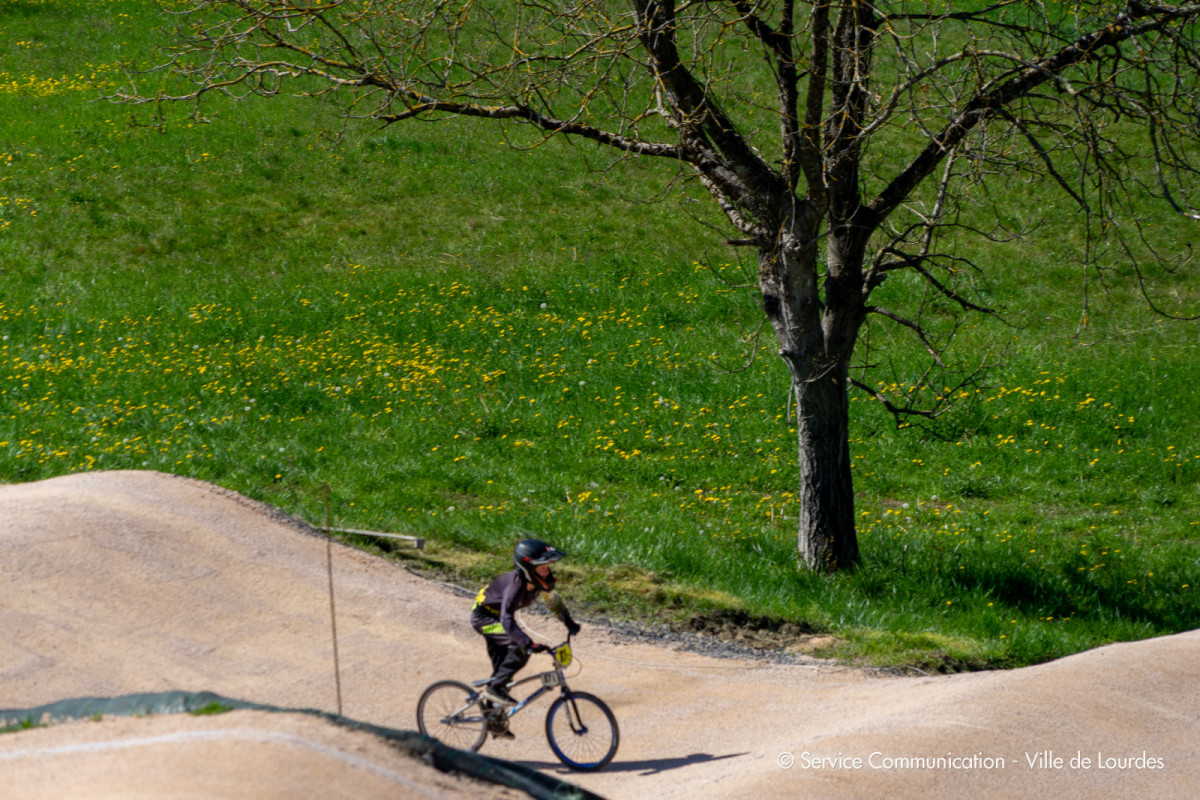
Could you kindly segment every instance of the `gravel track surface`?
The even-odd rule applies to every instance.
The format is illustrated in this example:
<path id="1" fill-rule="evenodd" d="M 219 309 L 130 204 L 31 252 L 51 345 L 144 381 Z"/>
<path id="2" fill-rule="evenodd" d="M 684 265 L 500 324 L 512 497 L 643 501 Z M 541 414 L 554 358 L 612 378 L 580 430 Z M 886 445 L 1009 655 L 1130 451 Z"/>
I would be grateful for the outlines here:
<path id="1" fill-rule="evenodd" d="M 721 643 L 697 653 L 697 639 L 662 641 L 642 630 L 585 624 L 570 685 L 608 700 L 621 724 L 622 744 L 613 764 L 598 774 L 570 774 L 555 761 L 542 734 L 545 700 L 514 718 L 515 742 L 488 741 L 482 752 L 562 777 L 608 798 L 1039 798 L 1192 798 L 1200 781 L 1200 631 L 1102 648 L 1029 669 L 907 678 L 800 658 L 764 659 Z M 325 537 L 274 509 L 206 483 L 150 472 L 99 472 L 0 488 L 0 709 L 28 708 L 68 698 L 176 690 L 203 691 L 275 706 L 337 711 Z M 0 798 L 256 798 L 517 797 L 515 791 L 443 774 L 371 737 L 304 715 L 240 711 L 209 717 L 108 718 L 32 729 L 0 735 Z M 468 626 L 469 596 L 368 554 L 336 544 L 332 547 L 343 715 L 384 727 L 414 729 L 414 707 L 422 689 L 436 678 L 484 678 L 489 667 L 482 644 Z M 530 614 L 526 623 L 543 642 L 561 637 L 550 617 Z"/>

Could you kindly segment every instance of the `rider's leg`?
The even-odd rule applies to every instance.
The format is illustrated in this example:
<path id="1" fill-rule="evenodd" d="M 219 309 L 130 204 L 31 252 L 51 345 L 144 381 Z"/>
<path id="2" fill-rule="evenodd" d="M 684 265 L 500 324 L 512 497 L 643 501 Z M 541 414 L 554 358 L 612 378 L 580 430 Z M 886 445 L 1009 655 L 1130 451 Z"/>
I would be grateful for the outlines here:
<path id="1" fill-rule="evenodd" d="M 506 634 L 490 634 L 485 636 L 488 652 L 493 665 L 493 671 L 486 693 L 493 701 L 511 705 L 515 702 L 507 693 L 506 686 L 520 669 L 524 667 L 530 656 L 529 652 L 515 642 Z"/>
<path id="2" fill-rule="evenodd" d="M 516 673 L 528 663 L 531 654 L 522 646 L 514 643 L 509 645 L 499 667 L 493 674 L 491 683 L 503 686 L 512 680 Z"/>
<path id="3" fill-rule="evenodd" d="M 493 636 L 485 636 L 485 640 L 489 657 L 491 661 L 493 677 L 499 672 L 508 653 L 508 646 L 497 641 L 497 637 Z"/>

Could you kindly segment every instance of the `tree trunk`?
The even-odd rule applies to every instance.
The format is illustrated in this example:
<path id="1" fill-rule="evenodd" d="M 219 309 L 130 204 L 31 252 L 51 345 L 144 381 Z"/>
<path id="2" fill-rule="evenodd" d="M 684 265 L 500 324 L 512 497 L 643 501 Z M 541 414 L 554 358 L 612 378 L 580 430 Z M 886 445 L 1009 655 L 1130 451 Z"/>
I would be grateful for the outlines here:
<path id="1" fill-rule="evenodd" d="M 798 423 L 799 502 L 798 551 L 802 566 L 824 573 L 855 567 L 859 562 L 849 441 L 848 367 L 853 346 L 864 313 L 861 289 L 856 290 L 855 281 L 861 279 L 861 258 L 867 233 L 841 233 L 828 237 L 828 269 L 824 302 L 818 290 L 818 246 L 821 217 L 810 203 L 804 203 L 782 223 L 779 240 L 759 252 L 759 276 L 764 305 L 780 346 L 780 355 L 790 369 Z"/>
<path id="2" fill-rule="evenodd" d="M 793 385 L 797 409 L 799 479 L 799 501 L 798 551 L 804 566 L 820 572 L 830 572 L 854 567 L 859 560 L 854 511 L 854 498 L 849 445 L 849 411 L 845 368 L 833 367 L 826 372 Z"/>

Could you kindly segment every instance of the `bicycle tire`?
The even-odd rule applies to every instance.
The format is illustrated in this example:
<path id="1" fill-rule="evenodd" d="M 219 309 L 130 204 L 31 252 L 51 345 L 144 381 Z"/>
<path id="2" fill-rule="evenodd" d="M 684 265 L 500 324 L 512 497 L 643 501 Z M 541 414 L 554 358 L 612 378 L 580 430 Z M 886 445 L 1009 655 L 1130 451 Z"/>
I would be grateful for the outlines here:
<path id="1" fill-rule="evenodd" d="M 421 695 L 417 708 L 417 723 L 421 733 L 436 739 L 449 746 L 462 750 L 477 751 L 482 747 L 488 732 L 487 721 L 478 702 L 470 699 L 478 692 L 464 683 L 452 680 L 443 680 L 431 684 Z"/>
<path id="2" fill-rule="evenodd" d="M 591 694 L 582 692 L 572 692 L 554 701 L 547 712 L 545 727 L 549 745 L 558 759 L 573 770 L 582 771 L 594 771 L 602 768 L 609 763 L 616 753 L 619 743 L 619 729 L 615 716 L 603 701 Z"/>

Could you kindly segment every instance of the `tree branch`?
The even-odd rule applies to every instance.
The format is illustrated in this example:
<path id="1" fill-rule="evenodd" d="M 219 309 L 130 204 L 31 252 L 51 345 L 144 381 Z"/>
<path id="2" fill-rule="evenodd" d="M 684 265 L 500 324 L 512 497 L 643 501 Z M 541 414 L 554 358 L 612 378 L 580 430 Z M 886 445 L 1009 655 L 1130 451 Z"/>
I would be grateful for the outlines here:
<path id="1" fill-rule="evenodd" d="M 461 116 L 494 119 L 511 119 L 526 122 L 548 132 L 569 135 L 591 140 L 632 154 L 690 161 L 688 154 L 677 145 L 642 141 L 583 124 L 570 122 L 545 115 L 527 106 L 490 106 L 439 100 L 422 96 L 410 90 L 400 90 L 404 94 L 411 97 L 418 102 L 402 112 L 376 115 L 376 118 L 388 125 L 425 114 L 440 112 Z"/>
<path id="2" fill-rule="evenodd" d="M 978 94 L 970 100 L 926 147 L 869 205 L 879 219 L 885 218 L 929 175 L 939 162 L 979 124 L 1019 98 L 1025 97 L 1037 87 L 1055 78 L 1071 67 L 1087 61 L 1103 48 L 1116 46 L 1142 34 L 1161 29 L 1176 21 L 1193 19 L 1200 14 L 1200 5 L 1191 4 L 1172 7 L 1149 7 L 1132 3 L 1111 24 L 1080 37 L 1051 55 L 1031 64 L 1013 77 Z M 1153 20 L 1139 25 L 1137 20 L 1153 15 Z"/>

